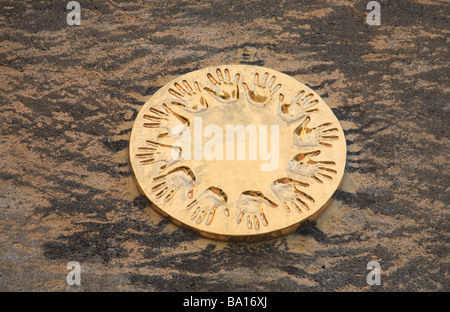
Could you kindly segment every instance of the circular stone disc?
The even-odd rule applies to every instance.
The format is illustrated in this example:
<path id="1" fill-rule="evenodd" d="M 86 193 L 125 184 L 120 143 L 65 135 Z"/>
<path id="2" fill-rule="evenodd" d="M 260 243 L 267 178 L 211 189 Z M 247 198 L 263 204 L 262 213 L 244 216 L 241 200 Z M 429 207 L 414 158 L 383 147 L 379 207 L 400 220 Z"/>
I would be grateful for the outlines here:
<path id="1" fill-rule="evenodd" d="M 284 235 L 315 219 L 327 205 L 338 188 L 343 177 L 346 160 L 346 142 L 341 126 L 332 111 L 314 91 L 290 76 L 267 68 L 247 65 L 224 65 L 199 70 L 185 74 L 162 87 L 144 104 L 135 121 L 130 137 L 130 158 L 136 181 L 141 191 L 152 202 L 158 211 L 178 225 L 192 230 L 206 237 L 223 240 L 256 240 Z"/>

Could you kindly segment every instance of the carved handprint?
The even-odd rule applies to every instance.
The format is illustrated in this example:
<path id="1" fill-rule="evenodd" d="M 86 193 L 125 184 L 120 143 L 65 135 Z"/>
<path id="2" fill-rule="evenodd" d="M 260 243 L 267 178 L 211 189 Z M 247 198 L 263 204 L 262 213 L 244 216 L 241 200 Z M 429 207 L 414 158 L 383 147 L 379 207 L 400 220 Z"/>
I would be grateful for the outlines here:
<path id="1" fill-rule="evenodd" d="M 168 167 L 177 162 L 181 159 L 182 151 L 181 147 L 173 145 L 169 145 L 156 142 L 150 140 L 146 140 L 147 146 L 143 147 L 138 147 L 139 152 L 135 156 L 142 159 L 139 163 L 145 165 L 147 164 L 160 163 L 159 171 L 161 171 Z"/>
<path id="2" fill-rule="evenodd" d="M 304 90 L 301 90 L 296 96 L 290 103 L 284 103 L 284 95 L 282 94 L 279 95 L 279 102 L 278 113 L 281 118 L 289 123 L 301 119 L 306 115 L 319 110 L 313 107 L 319 102 L 316 98 L 315 100 L 313 93 L 308 93 Z"/>
<path id="3" fill-rule="evenodd" d="M 302 213 L 301 208 L 305 209 L 309 211 L 309 207 L 307 201 L 315 203 L 315 200 L 311 196 L 299 190 L 299 187 L 308 187 L 309 184 L 296 180 L 285 177 L 274 181 L 271 187 L 273 191 L 283 204 L 287 212 L 290 212 L 293 207 L 297 212 Z"/>
<path id="4" fill-rule="evenodd" d="M 168 92 L 178 99 L 173 101 L 170 103 L 182 107 L 186 111 L 192 113 L 198 113 L 204 111 L 209 107 L 206 100 L 197 81 L 194 82 L 194 88 L 185 80 L 182 81 L 183 86 L 177 82 L 173 84 L 177 90 L 171 88 Z"/>
<path id="5" fill-rule="evenodd" d="M 307 116 L 303 122 L 294 130 L 294 141 L 296 145 L 303 146 L 316 146 L 320 145 L 328 147 L 332 147 L 332 144 L 327 142 L 335 141 L 340 138 L 336 135 L 332 135 L 339 131 L 336 127 L 332 127 L 332 123 L 328 122 L 317 126 L 312 128 L 307 127 L 312 117 Z"/>
<path id="6" fill-rule="evenodd" d="M 191 215 L 192 220 L 196 219 L 196 223 L 199 224 L 206 218 L 206 225 L 210 225 L 213 220 L 215 213 L 217 208 L 221 207 L 223 212 L 226 217 L 231 216 L 227 207 L 227 196 L 221 189 L 214 186 L 211 186 L 206 190 L 196 199 L 185 208 L 189 210 L 195 207 L 195 209 Z"/>
<path id="7" fill-rule="evenodd" d="M 240 224 L 245 215 L 246 216 L 247 222 L 247 227 L 250 229 L 255 228 L 256 230 L 260 229 L 260 223 L 267 227 L 268 221 L 263 209 L 263 206 L 268 206 L 273 208 L 278 206 L 278 205 L 266 197 L 259 191 L 245 191 L 240 194 L 238 206 L 239 210 L 237 218 L 237 223 Z"/>
<path id="8" fill-rule="evenodd" d="M 157 137 L 160 138 L 168 136 L 178 137 L 179 135 L 189 127 L 190 123 L 188 119 L 178 114 L 169 108 L 164 102 L 162 105 L 163 110 L 161 110 L 151 107 L 148 114 L 144 114 L 143 118 L 149 121 L 144 123 L 144 127 L 148 128 L 157 129 L 161 130 Z"/>
<path id="9" fill-rule="evenodd" d="M 166 174 L 153 178 L 153 185 L 151 189 L 157 199 L 165 198 L 164 199 L 165 202 L 169 202 L 179 190 L 181 192 L 186 192 L 185 194 L 188 198 L 192 198 L 193 196 L 194 187 L 196 182 L 196 178 L 194 174 L 190 168 L 182 166 L 174 169 L 170 171 Z"/>
<path id="10" fill-rule="evenodd" d="M 238 85 L 240 77 L 240 74 L 238 73 L 235 74 L 233 81 L 232 82 L 228 68 L 224 70 L 225 76 L 222 73 L 221 68 L 216 70 L 217 79 L 210 73 L 206 74 L 208 78 L 214 86 L 215 91 L 207 87 L 203 88 L 206 91 L 217 100 L 223 103 L 232 103 L 236 102 L 239 98 L 239 87 Z"/>
<path id="11" fill-rule="evenodd" d="M 310 152 L 297 154 L 290 162 L 289 165 L 289 170 L 290 170 L 303 176 L 311 178 L 323 184 L 321 178 L 325 178 L 332 181 L 332 177 L 328 174 L 336 174 L 337 171 L 328 167 L 330 166 L 334 166 L 336 162 L 330 161 L 316 161 L 310 158 L 316 156 L 320 154 L 320 150 Z"/>
<path id="12" fill-rule="evenodd" d="M 244 87 L 245 93 L 249 102 L 257 106 L 263 107 L 267 106 L 273 97 L 274 94 L 280 89 L 282 85 L 278 83 L 274 88 L 273 86 L 276 80 L 276 76 L 272 76 L 268 81 L 269 73 L 265 72 L 260 82 L 259 72 L 254 74 L 254 83 L 252 91 L 249 87 L 246 82 L 242 83 Z"/>

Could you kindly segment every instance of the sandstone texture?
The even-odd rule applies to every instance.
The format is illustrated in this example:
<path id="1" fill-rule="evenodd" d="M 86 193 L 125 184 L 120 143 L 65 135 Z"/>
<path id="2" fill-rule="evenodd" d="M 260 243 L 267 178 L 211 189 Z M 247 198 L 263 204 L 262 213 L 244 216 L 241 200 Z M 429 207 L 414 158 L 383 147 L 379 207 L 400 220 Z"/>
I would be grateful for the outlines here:
<path id="1" fill-rule="evenodd" d="M 249 1 L 140 1 L 81 1 L 81 26 L 69 26 L 66 21 L 68 1 L 10 1 L 0 0 L 0 291 L 445 291 L 449 291 L 449 134 L 448 1 L 416 0 L 381 1 L 381 26 L 369 26 L 366 22 L 368 1 Z M 133 179 L 128 157 L 128 141 L 134 118 L 148 97 L 162 86 L 178 76 L 197 69 L 222 64 L 253 64 L 275 69 L 292 76 L 314 89 L 332 108 L 345 131 L 348 147 L 348 162 L 343 184 L 333 201 L 317 221 L 285 237 L 257 243 L 220 242 L 203 238 L 179 228 L 154 211 L 150 202 L 139 194 Z M 368 262 L 375 260 L 381 264 L 381 286 L 369 286 L 366 281 Z M 80 286 L 69 286 L 66 281 L 69 261 L 79 261 L 82 269 Z"/>

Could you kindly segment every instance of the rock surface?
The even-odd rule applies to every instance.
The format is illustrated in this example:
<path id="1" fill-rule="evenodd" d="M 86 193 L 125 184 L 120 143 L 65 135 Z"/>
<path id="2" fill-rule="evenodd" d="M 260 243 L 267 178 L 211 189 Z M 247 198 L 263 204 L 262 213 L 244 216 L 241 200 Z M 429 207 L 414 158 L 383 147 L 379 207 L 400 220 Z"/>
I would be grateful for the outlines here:
<path id="1" fill-rule="evenodd" d="M 134 291 L 449 291 L 448 272 L 449 225 L 448 210 L 449 161 L 448 50 L 448 2 L 427 0 L 381 2 L 381 26 L 370 26 L 365 22 L 367 1 L 158 1 L 152 4 L 142 1 L 82 1 L 81 6 L 81 26 L 68 26 L 66 1 L 30 1 L 1 1 L 0 9 L 0 291 Z M 281 71 L 307 84 L 325 99 L 341 122 L 348 142 L 348 164 L 343 186 L 330 206 L 317 221 L 283 238 L 252 244 L 219 242 L 202 238 L 178 228 L 152 210 L 151 203 L 138 193 L 131 174 L 127 152 L 128 139 L 134 118 L 147 97 L 175 77 L 193 70 L 220 64 L 255 64 Z M 369 286 L 366 281 L 368 261 L 380 261 L 382 286 Z M 78 261 L 82 266 L 81 286 L 67 286 L 68 261 Z"/>

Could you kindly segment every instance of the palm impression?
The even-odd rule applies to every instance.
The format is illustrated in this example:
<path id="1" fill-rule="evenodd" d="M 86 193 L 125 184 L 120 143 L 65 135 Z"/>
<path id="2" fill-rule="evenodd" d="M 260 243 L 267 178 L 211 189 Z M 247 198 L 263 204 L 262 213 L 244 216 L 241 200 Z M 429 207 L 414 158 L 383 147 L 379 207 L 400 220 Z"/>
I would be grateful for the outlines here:
<path id="1" fill-rule="evenodd" d="M 279 99 L 278 114 L 283 120 L 290 123 L 300 119 L 311 113 L 319 111 L 316 107 L 315 107 L 319 102 L 312 93 L 308 93 L 304 90 L 302 90 L 291 100 L 286 103 L 284 102 L 285 96 L 282 94 L 279 95 Z"/>
<path id="2" fill-rule="evenodd" d="M 196 181 L 196 177 L 190 168 L 183 166 L 174 169 L 165 174 L 156 177 L 152 179 L 152 185 L 151 190 L 154 194 L 156 199 L 163 199 L 165 203 L 172 200 L 174 196 L 178 193 L 188 198 L 192 198 Z"/>
<path id="3" fill-rule="evenodd" d="M 320 145 L 328 147 L 332 147 L 332 142 L 338 140 L 339 138 L 336 134 L 338 133 L 338 129 L 333 126 L 331 122 L 324 123 L 315 127 L 311 128 L 307 127 L 311 120 L 311 116 L 307 116 L 303 121 L 294 131 L 294 143 L 300 146 L 318 146 Z"/>
<path id="4" fill-rule="evenodd" d="M 323 183 L 323 179 L 332 180 L 332 176 L 338 172 L 336 170 L 329 168 L 337 164 L 333 161 L 316 161 L 312 159 L 320 154 L 320 150 L 310 152 L 297 154 L 289 163 L 289 170 L 296 173 L 306 177 L 311 178 L 320 183 Z"/>
<path id="5" fill-rule="evenodd" d="M 285 177 L 285 178 L 278 179 L 272 183 L 272 190 L 283 204 L 284 207 L 287 212 L 294 210 L 300 213 L 304 210 L 309 211 L 310 209 L 310 204 L 316 202 L 311 196 L 304 192 L 299 189 L 309 187 L 309 184 L 293 179 Z"/>
<path id="6" fill-rule="evenodd" d="M 265 107 L 269 104 L 272 99 L 274 94 L 283 86 L 279 83 L 273 87 L 277 77 L 273 75 L 269 80 L 268 78 L 270 73 L 266 72 L 260 81 L 259 73 L 254 73 L 254 83 L 251 89 L 246 82 L 242 82 L 247 99 L 250 103 L 259 107 Z"/>
<path id="7" fill-rule="evenodd" d="M 236 103 L 239 99 L 239 84 L 240 74 L 236 73 L 232 81 L 231 79 L 229 69 L 225 68 L 223 76 L 221 69 L 216 69 L 216 75 L 217 79 L 210 73 L 207 74 L 207 77 L 214 87 L 213 88 L 205 87 L 204 90 L 214 97 L 217 101 L 228 104 L 229 103 Z"/>
<path id="8" fill-rule="evenodd" d="M 228 209 L 227 204 L 228 199 L 226 194 L 219 187 L 211 186 L 202 193 L 200 194 L 198 198 L 191 202 L 186 208 L 188 210 L 192 210 L 191 220 L 195 220 L 197 224 L 201 224 L 206 217 L 206 225 L 210 225 L 214 218 L 217 209 L 221 210 L 226 217 L 230 216 L 230 213 Z"/>
<path id="9" fill-rule="evenodd" d="M 197 81 L 194 82 L 194 89 L 186 80 L 181 81 L 183 85 L 179 84 L 178 82 L 174 83 L 175 89 L 172 88 L 167 91 L 177 99 L 170 103 L 180 107 L 186 111 L 190 113 L 199 113 L 206 110 L 208 108 L 208 104 L 202 93 L 201 89 Z"/>
<path id="10" fill-rule="evenodd" d="M 162 138 L 167 136 L 178 137 L 189 127 L 190 123 L 188 119 L 182 116 L 175 112 L 167 106 L 164 102 L 162 105 L 162 109 L 158 109 L 153 107 L 150 108 L 148 113 L 144 114 L 143 117 L 146 121 L 143 125 L 146 128 L 155 129 L 158 133 L 157 138 Z"/>
<path id="11" fill-rule="evenodd" d="M 144 165 L 157 163 L 159 167 L 159 172 L 170 166 L 174 164 L 180 160 L 182 155 L 182 148 L 178 146 L 165 144 L 149 140 L 146 141 L 147 146 L 138 148 L 138 153 L 136 153 L 136 157 L 141 159 L 139 163 Z"/>
<path id="12" fill-rule="evenodd" d="M 240 224 L 245 217 L 248 229 L 253 229 L 257 230 L 260 229 L 261 225 L 268 226 L 268 221 L 263 208 L 268 207 L 274 208 L 278 206 L 278 205 L 258 191 L 244 191 L 239 197 L 237 223 Z"/>

